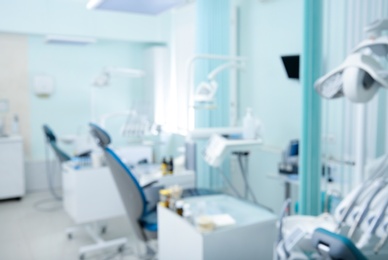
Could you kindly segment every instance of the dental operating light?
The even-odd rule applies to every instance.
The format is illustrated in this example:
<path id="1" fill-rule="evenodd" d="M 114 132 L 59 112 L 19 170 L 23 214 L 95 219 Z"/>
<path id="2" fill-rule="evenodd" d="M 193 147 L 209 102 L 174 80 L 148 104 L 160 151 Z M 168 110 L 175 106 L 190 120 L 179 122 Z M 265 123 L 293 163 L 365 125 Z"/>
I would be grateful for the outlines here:
<path id="1" fill-rule="evenodd" d="M 364 103 L 371 100 L 380 87 L 388 88 L 388 72 L 375 57 L 387 57 L 388 51 L 388 37 L 384 36 L 374 37 L 365 40 L 358 45 L 339 67 L 330 72 L 317 80 L 314 86 L 317 92 L 323 97 L 327 99 L 333 99 L 345 96 L 351 101 L 357 103 Z M 381 34 L 383 30 L 388 30 L 388 22 L 384 20 L 375 22 L 371 25 L 367 26 L 366 31 L 369 33 Z"/>
<path id="2" fill-rule="evenodd" d="M 218 89 L 218 84 L 216 80 L 216 76 L 220 73 L 227 69 L 240 69 L 244 66 L 243 65 L 240 61 L 232 61 L 234 62 L 229 62 L 221 65 L 209 73 L 207 77 L 207 81 L 204 81 L 199 84 L 195 92 L 194 101 L 197 102 L 206 103 L 210 103 L 214 102 L 214 99 Z"/>

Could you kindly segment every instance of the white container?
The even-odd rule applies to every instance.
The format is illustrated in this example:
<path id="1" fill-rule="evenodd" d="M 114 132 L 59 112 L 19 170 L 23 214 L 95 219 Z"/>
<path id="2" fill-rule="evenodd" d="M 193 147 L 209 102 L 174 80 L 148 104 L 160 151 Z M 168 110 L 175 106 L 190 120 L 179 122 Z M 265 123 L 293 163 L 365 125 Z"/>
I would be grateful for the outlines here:
<path id="1" fill-rule="evenodd" d="M 243 139 L 256 139 L 257 135 L 257 123 L 252 114 L 252 110 L 251 108 L 247 108 L 245 118 L 244 116 L 243 123 Z"/>
<path id="2" fill-rule="evenodd" d="M 13 118 L 12 125 L 12 134 L 15 134 L 13 135 L 19 134 L 19 119 L 17 115 L 15 114 Z"/>
<path id="3" fill-rule="evenodd" d="M 102 152 L 100 151 L 95 151 L 91 153 L 91 157 L 92 167 L 95 168 L 99 168 L 103 166 L 103 161 L 104 157 L 102 156 L 104 156 Z"/>

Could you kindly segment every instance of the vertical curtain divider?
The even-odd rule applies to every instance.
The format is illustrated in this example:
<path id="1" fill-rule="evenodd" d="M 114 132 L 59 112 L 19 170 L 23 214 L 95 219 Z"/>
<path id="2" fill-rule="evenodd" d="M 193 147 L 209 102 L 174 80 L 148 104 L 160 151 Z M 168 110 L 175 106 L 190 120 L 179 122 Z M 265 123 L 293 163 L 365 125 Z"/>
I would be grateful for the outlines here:
<path id="1" fill-rule="evenodd" d="M 303 103 L 302 110 L 302 126 L 301 145 L 300 168 L 300 192 L 301 214 L 310 215 L 317 215 L 321 213 L 320 200 L 321 160 L 321 99 L 314 89 L 314 82 L 321 75 L 322 51 L 322 24 L 323 6 L 321 0 L 304 0 L 304 33 L 302 63 L 302 85 L 303 89 L 302 94 Z"/>

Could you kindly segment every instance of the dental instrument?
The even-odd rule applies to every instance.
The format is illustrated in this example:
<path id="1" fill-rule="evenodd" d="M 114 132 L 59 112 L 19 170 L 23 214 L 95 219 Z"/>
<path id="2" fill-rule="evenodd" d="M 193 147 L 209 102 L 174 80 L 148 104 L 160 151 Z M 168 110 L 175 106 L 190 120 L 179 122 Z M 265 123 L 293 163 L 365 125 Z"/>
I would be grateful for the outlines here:
<path id="1" fill-rule="evenodd" d="M 367 245 L 373 234 L 375 234 L 376 231 L 379 226 L 382 222 L 386 214 L 386 210 L 388 209 L 388 201 L 385 196 L 386 201 L 385 202 L 378 212 L 372 219 L 370 224 L 368 230 L 366 230 L 358 242 L 357 245 L 358 248 L 362 248 Z"/>
<path id="2" fill-rule="evenodd" d="M 386 233 L 376 245 L 374 249 L 374 253 L 377 254 L 378 254 L 382 247 L 384 246 L 388 239 L 388 231 L 386 228 L 386 231 L 385 229 Z"/>
<path id="3" fill-rule="evenodd" d="M 387 184 L 386 180 L 376 183 L 375 187 L 370 196 L 366 201 L 362 207 L 360 211 L 356 216 L 355 222 L 354 223 L 350 228 L 348 235 L 349 238 L 352 238 L 356 230 L 360 225 L 362 222 L 366 217 L 369 211 L 370 207 L 370 205 L 374 199 Z"/>
<path id="4" fill-rule="evenodd" d="M 370 209 L 367 216 L 363 222 L 361 223 L 360 228 L 361 231 L 365 232 L 370 229 L 373 220 L 378 216 L 385 204 L 387 200 L 388 194 L 388 185 L 384 187 L 384 188 L 375 198 L 371 203 L 370 208 Z M 359 209 L 355 209 L 355 213 L 356 215 L 358 211 L 359 213 Z M 382 221 L 381 223 L 384 222 L 384 215 Z M 376 229 L 380 226 L 377 226 L 376 228 Z"/>
<path id="5" fill-rule="evenodd" d="M 364 193 L 366 188 L 375 180 L 385 174 L 388 166 L 388 155 L 384 155 L 378 162 L 378 166 L 372 167 L 370 175 L 372 176 L 368 179 L 357 187 L 347 196 L 344 199 L 336 209 L 335 216 L 338 221 L 337 232 L 341 229 L 343 223 L 345 222 L 356 205 L 356 204 L 359 199 Z"/>

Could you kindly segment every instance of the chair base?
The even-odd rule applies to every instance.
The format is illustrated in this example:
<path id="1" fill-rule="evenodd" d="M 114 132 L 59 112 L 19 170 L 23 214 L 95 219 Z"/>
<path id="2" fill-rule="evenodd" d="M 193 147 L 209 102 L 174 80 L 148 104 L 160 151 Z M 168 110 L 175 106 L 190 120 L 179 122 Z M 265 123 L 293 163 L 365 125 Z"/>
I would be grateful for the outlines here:
<path id="1" fill-rule="evenodd" d="M 67 238 L 72 239 L 75 232 L 85 231 L 89 236 L 95 243 L 90 245 L 79 247 L 79 259 L 81 260 L 85 259 L 85 256 L 90 253 L 107 249 L 116 248 L 118 252 L 122 252 L 125 246 L 128 242 L 127 238 L 120 238 L 112 240 L 105 241 L 100 235 L 106 232 L 107 226 L 104 224 L 100 225 L 96 222 L 72 227 L 66 229 Z"/>

